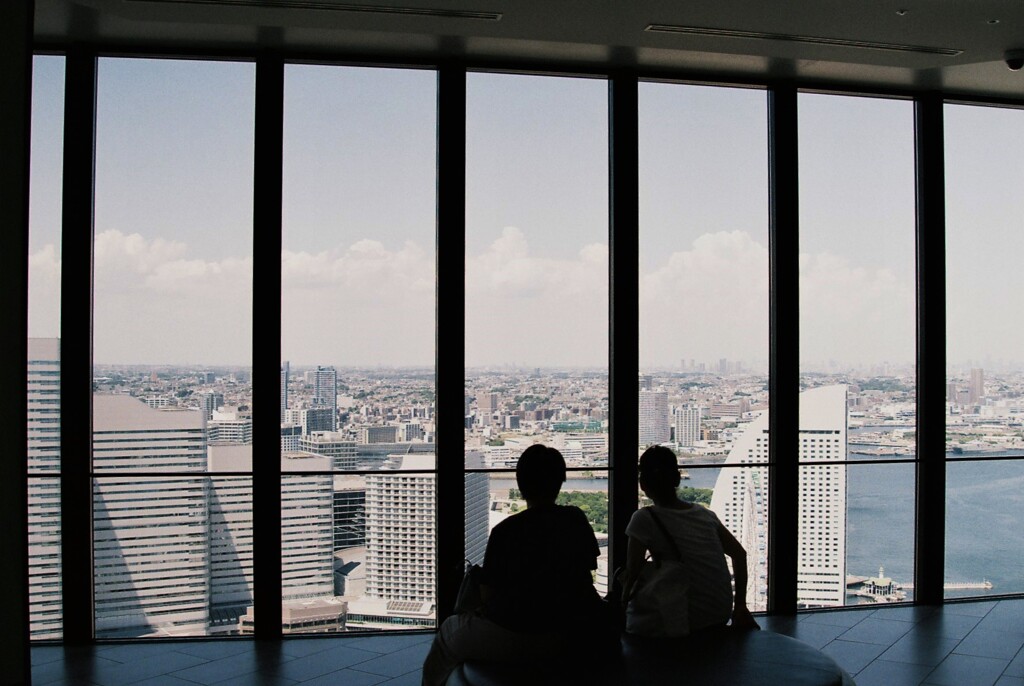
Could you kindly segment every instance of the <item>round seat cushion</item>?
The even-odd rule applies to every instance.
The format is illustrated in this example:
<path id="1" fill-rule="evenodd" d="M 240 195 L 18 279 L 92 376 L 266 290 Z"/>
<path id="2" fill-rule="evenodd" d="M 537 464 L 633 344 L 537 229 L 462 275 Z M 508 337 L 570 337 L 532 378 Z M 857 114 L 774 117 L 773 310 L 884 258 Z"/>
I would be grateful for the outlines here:
<path id="1" fill-rule="evenodd" d="M 512 663 L 466 663 L 456 670 L 448 680 L 448 686 L 509 686 L 583 683 L 597 685 L 652 686 L 686 683 L 700 684 L 704 686 L 745 684 L 761 686 L 852 686 L 853 680 L 831 658 L 801 641 L 769 631 L 727 631 L 685 639 L 656 639 L 623 635 L 621 655 L 594 654 L 586 661 L 543 663 L 524 661 Z"/>

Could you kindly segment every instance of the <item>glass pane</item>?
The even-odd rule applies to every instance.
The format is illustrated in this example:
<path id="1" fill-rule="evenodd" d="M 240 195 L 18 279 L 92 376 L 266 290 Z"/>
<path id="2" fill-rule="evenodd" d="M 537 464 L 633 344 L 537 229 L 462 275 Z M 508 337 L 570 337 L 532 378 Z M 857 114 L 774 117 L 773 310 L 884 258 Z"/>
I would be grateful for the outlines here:
<path id="1" fill-rule="evenodd" d="M 1020 426 L 1021 381 L 1024 364 L 1020 352 L 1021 326 L 1014 314 L 1019 308 L 1017 295 L 1024 286 L 1024 277 L 1016 257 L 1024 247 L 1020 218 L 1024 215 L 1024 198 L 1019 191 L 1018 177 L 1024 170 L 1024 113 L 1018 110 L 989 107 L 945 105 L 947 387 L 946 458 L 1024 455 Z M 1021 592 L 1024 588 L 1017 564 L 1007 568 L 1007 552 L 1020 549 L 1021 502 L 1016 490 L 1006 488 L 1021 481 L 1019 462 L 951 462 L 947 468 L 946 567 L 946 597 Z"/>
<path id="2" fill-rule="evenodd" d="M 29 474 L 56 474 L 61 468 L 60 442 L 61 430 L 60 375 L 60 251 L 62 196 L 64 57 L 35 55 L 33 62 L 29 245 L 27 424 L 27 470 Z M 61 556 L 59 478 L 30 479 L 28 492 L 29 580 L 30 639 L 60 639 L 62 635 Z"/>
<path id="3" fill-rule="evenodd" d="M 603 80 L 474 73 L 467 76 L 466 299 L 466 451 L 482 452 L 490 465 L 502 466 L 516 458 L 528 444 L 538 441 L 561 449 L 571 443 L 588 466 L 607 465 L 608 351 L 608 237 L 607 82 Z"/>
<path id="4" fill-rule="evenodd" d="M 854 464 L 846 467 L 846 566 L 847 574 L 846 605 L 871 604 L 899 601 L 912 602 L 914 595 L 914 489 L 915 477 L 913 464 Z M 801 513 L 809 515 L 819 492 L 811 492 L 813 481 L 812 472 L 816 467 L 804 466 L 801 485 Z M 801 557 L 811 562 L 816 551 L 802 544 Z M 801 541 L 809 544 L 816 540 L 817 533 L 808 530 Z"/>
<path id="5" fill-rule="evenodd" d="M 1024 568 L 1020 563 L 1020 552 L 1024 547 L 1024 488 L 1024 460 L 999 460 L 995 461 L 952 461 L 947 464 L 946 513 L 945 598 L 1017 593 L 1024 593 Z"/>
<path id="6" fill-rule="evenodd" d="M 109 58 L 99 60 L 96 139 L 94 384 L 98 395 L 117 399 L 114 419 L 123 422 L 142 420 L 151 431 L 195 425 L 207 430 L 209 443 L 251 443 L 252 241 L 254 65 L 243 63 Z M 142 447 L 103 468 L 181 471 L 204 470 L 205 443 L 189 456 L 155 452 Z M 155 412 L 144 419 L 137 406 L 144 403 Z"/>
<path id="7" fill-rule="evenodd" d="M 432 453 L 435 343 L 435 251 L 436 75 L 434 71 L 290 65 L 285 70 L 283 206 L 282 364 L 282 448 L 331 456 L 333 470 L 379 469 L 389 454 L 415 449 Z"/>
<path id="8" fill-rule="evenodd" d="M 642 83 L 639 90 L 640 266 L 640 408 L 638 445 L 642 448 L 655 443 L 675 445 L 681 457 L 724 455 L 753 413 L 767 408 L 768 310 L 768 187 L 766 102 L 764 91 L 668 84 Z"/>

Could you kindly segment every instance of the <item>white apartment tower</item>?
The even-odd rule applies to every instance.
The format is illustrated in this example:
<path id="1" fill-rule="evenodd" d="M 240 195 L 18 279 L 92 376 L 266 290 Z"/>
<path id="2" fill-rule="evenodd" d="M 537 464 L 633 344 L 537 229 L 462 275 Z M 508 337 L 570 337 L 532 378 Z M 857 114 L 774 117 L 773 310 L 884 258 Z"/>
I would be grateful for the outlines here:
<path id="1" fill-rule="evenodd" d="M 433 453 L 411 453 L 391 456 L 386 464 L 391 473 L 366 474 L 366 597 L 390 601 L 408 601 L 434 604 L 435 598 L 436 520 L 435 516 L 436 484 L 434 470 L 436 459 Z M 479 472 L 466 475 L 466 552 L 475 561 L 481 561 L 487 538 L 488 474 Z"/>
<path id="2" fill-rule="evenodd" d="M 27 411 L 28 455 L 27 469 L 33 477 L 28 479 L 28 506 L 30 635 L 33 640 L 62 638 L 62 622 L 60 512 L 60 453 L 60 340 L 55 338 L 29 338 L 28 343 Z"/>
<path id="3" fill-rule="evenodd" d="M 670 440 L 668 395 L 667 391 L 639 390 L 639 445 L 644 446 L 664 443 Z"/>
<path id="4" fill-rule="evenodd" d="M 837 385 L 811 389 L 800 394 L 799 461 L 809 463 L 800 467 L 799 548 L 797 601 L 801 607 L 841 606 L 845 604 L 846 578 L 846 466 L 834 463 L 846 460 L 846 385 Z M 770 492 L 768 477 L 768 411 L 762 411 L 746 428 L 734 444 L 716 482 L 711 507 L 748 553 L 748 602 L 753 610 L 766 610 L 767 593 L 767 515 Z M 737 463 L 765 463 L 764 467 L 746 467 L 729 469 L 728 465 Z"/>
<path id="5" fill-rule="evenodd" d="M 285 423 L 285 413 L 288 408 L 288 388 L 290 372 L 290 363 L 285 360 L 281 366 L 280 375 L 280 422 Z"/>
<path id="6" fill-rule="evenodd" d="M 675 440 L 677 445 L 683 447 L 692 447 L 701 439 L 701 427 L 702 409 L 699 407 L 680 407 L 675 410 L 674 417 Z"/>

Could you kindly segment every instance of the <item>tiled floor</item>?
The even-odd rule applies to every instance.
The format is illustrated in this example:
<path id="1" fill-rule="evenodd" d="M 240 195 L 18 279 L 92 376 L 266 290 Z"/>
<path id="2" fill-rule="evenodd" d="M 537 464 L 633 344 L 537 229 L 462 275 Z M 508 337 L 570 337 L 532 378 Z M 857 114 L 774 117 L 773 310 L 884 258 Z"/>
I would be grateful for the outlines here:
<path id="1" fill-rule="evenodd" d="M 269 645 L 247 640 L 196 642 L 159 642 L 97 646 L 91 649 L 66 649 L 60 646 L 36 646 L 32 652 L 34 685 L 117 686 L 296 686 L 362 686 L 367 685 L 418 686 L 421 668 L 432 634 L 404 634 L 388 636 L 291 639 Z M 950 686 L 1024 686 L 1024 599 L 948 604 L 941 609 L 905 607 L 872 608 L 802 614 L 796 618 L 759 617 L 762 627 L 793 636 L 831 655 L 862 686 L 905 686 L 923 684 Z"/>

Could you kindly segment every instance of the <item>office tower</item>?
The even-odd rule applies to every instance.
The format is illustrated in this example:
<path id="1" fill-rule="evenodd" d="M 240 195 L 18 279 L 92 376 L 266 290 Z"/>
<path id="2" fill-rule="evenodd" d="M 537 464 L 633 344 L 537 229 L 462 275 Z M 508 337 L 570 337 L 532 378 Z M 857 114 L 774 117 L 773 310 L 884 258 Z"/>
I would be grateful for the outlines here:
<path id="1" fill-rule="evenodd" d="M 670 440 L 668 393 L 664 391 L 642 390 L 639 393 L 639 444 L 643 446 L 664 443 Z"/>
<path id="2" fill-rule="evenodd" d="M 312 400 L 313 408 L 330 408 L 331 415 L 330 426 L 324 430 L 337 431 L 337 373 L 334 367 L 326 367 L 318 366 L 315 371 L 314 384 L 314 394 Z"/>
<path id="3" fill-rule="evenodd" d="M 302 436 L 302 428 L 301 424 L 293 424 L 283 423 L 281 427 L 280 449 L 282 453 L 298 451 L 300 448 L 300 440 Z"/>
<path id="4" fill-rule="evenodd" d="M 494 416 L 498 409 L 498 393 L 486 393 L 477 396 L 477 422 L 482 426 L 487 426 L 492 423 Z"/>
<path id="5" fill-rule="evenodd" d="M 366 474 L 366 597 L 392 602 L 403 601 L 433 605 L 435 601 L 435 561 L 436 541 L 435 520 L 436 480 L 433 471 L 436 459 L 433 453 L 394 455 L 385 465 L 386 473 Z M 465 551 L 477 555 L 485 548 L 487 535 L 488 482 L 486 473 L 466 474 L 466 518 L 474 524 L 466 527 Z"/>
<path id="6" fill-rule="evenodd" d="M 327 469 L 342 470 L 356 469 L 357 452 L 356 443 L 345 438 L 342 433 L 321 431 L 299 437 L 299 450 L 328 458 L 331 466 Z"/>
<path id="7" fill-rule="evenodd" d="M 643 374 L 638 377 L 639 389 L 641 391 L 652 391 L 652 383 L 653 383 L 651 375 L 643 375 Z"/>
<path id="8" fill-rule="evenodd" d="M 151 396 L 143 398 L 143 400 L 151 409 L 163 409 L 171 406 L 171 401 L 169 398 L 161 396 Z"/>
<path id="9" fill-rule="evenodd" d="M 196 395 L 200 410 L 203 414 L 206 420 L 211 420 L 214 412 L 224 405 L 224 394 L 215 392 L 203 392 Z"/>
<path id="10" fill-rule="evenodd" d="M 384 426 L 364 426 L 359 428 L 358 438 L 358 442 L 362 444 L 385 443 L 393 443 L 398 442 L 398 426 L 386 425 Z"/>
<path id="11" fill-rule="evenodd" d="M 846 386 L 837 385 L 817 388 L 802 392 L 799 397 L 799 460 L 816 462 L 800 468 L 799 554 L 797 600 L 801 607 L 841 606 L 846 603 L 846 465 L 830 463 L 846 460 Z M 745 427 L 743 434 L 736 440 L 717 479 L 710 507 L 736 537 L 748 553 L 748 603 L 753 610 L 765 610 L 767 595 L 767 516 L 770 493 L 768 478 L 769 413 L 765 410 Z M 735 463 L 765 463 L 764 467 L 727 468 Z"/>
<path id="12" fill-rule="evenodd" d="M 970 373 L 969 398 L 969 404 L 976 404 L 981 402 L 985 398 L 984 377 L 984 371 L 980 368 L 971 368 Z"/>
<path id="13" fill-rule="evenodd" d="M 674 414 L 675 426 L 675 439 L 678 446 L 691 447 L 697 443 L 700 439 L 700 432 L 702 413 L 701 407 L 684 407 L 676 409 Z"/>
<path id="14" fill-rule="evenodd" d="M 300 411 L 300 423 L 302 427 L 303 434 L 308 435 L 317 432 L 334 432 L 336 429 L 335 421 L 336 417 L 334 409 L 329 407 L 311 407 Z"/>
<path id="15" fill-rule="evenodd" d="M 212 419 L 206 423 L 207 429 L 208 443 L 212 444 L 221 443 L 252 444 L 252 416 L 241 412 L 235 407 L 224 406 L 212 412 Z"/>
<path id="16" fill-rule="evenodd" d="M 60 470 L 61 406 L 60 381 L 60 340 L 55 338 L 29 338 L 28 343 L 27 409 L 27 465 L 30 475 L 51 474 L 55 476 L 28 479 L 28 524 L 29 631 L 33 640 L 62 638 L 60 483 L 58 474 Z"/>
<path id="17" fill-rule="evenodd" d="M 352 475 L 335 475 L 333 507 L 334 519 L 334 551 L 366 545 L 366 486 L 364 477 Z"/>
<path id="18" fill-rule="evenodd" d="M 957 403 L 958 399 L 958 386 L 954 383 L 947 383 L 946 388 L 946 398 L 947 402 L 952 403 Z"/>
<path id="19" fill-rule="evenodd" d="M 281 456 L 282 486 L 281 518 L 282 532 L 282 599 L 293 608 L 301 608 L 311 599 L 333 599 L 333 477 L 329 474 L 290 474 L 286 472 L 321 472 L 330 470 L 330 459 L 304 452 L 292 452 Z M 218 472 L 246 472 L 252 470 L 252 445 L 223 445 L 210 447 L 210 585 L 211 631 L 215 632 L 218 628 L 235 629 L 245 620 L 245 614 L 252 606 L 253 580 L 252 544 L 253 533 L 252 504 L 252 478 L 216 476 Z M 251 615 L 246 626 L 252 630 Z"/>
<path id="20" fill-rule="evenodd" d="M 280 375 L 280 420 L 283 424 L 285 420 L 285 413 L 288 408 L 288 390 L 290 371 L 290 363 L 285 360 L 281 366 Z"/>
<path id="21" fill-rule="evenodd" d="M 397 427 L 398 431 L 398 436 L 397 440 L 400 442 L 410 442 L 424 439 L 424 432 L 423 425 L 418 422 L 404 422 Z"/>
<path id="22" fill-rule="evenodd" d="M 464 502 L 465 539 L 464 558 L 473 564 L 483 564 L 489 532 L 489 495 L 490 475 L 485 472 L 466 472 L 464 476 L 465 481 Z M 466 469 L 480 469 L 486 467 L 484 455 L 477 451 L 467 451 L 464 456 Z"/>
<path id="23" fill-rule="evenodd" d="M 205 419 L 198 412 L 183 410 L 155 410 L 129 395 L 97 395 L 93 396 L 93 463 L 96 474 L 94 493 L 95 626 L 98 637 L 205 634 L 209 619 L 209 578 L 208 490 Z M 131 477 L 131 471 L 188 473 L 193 476 Z"/>

